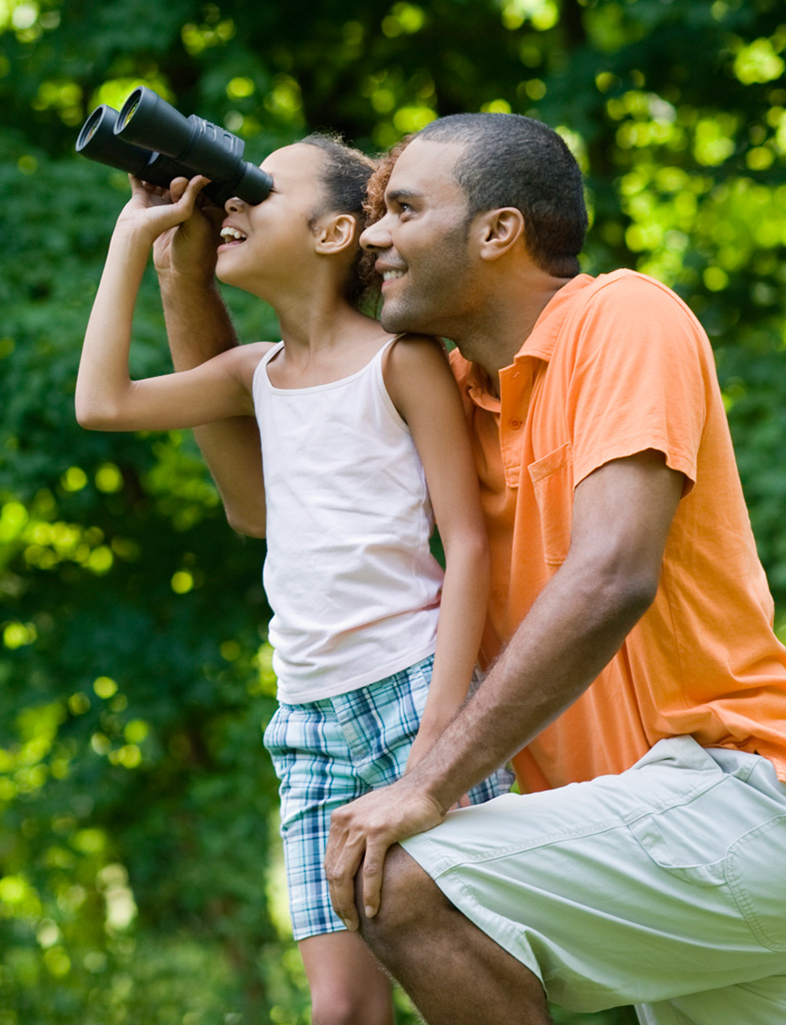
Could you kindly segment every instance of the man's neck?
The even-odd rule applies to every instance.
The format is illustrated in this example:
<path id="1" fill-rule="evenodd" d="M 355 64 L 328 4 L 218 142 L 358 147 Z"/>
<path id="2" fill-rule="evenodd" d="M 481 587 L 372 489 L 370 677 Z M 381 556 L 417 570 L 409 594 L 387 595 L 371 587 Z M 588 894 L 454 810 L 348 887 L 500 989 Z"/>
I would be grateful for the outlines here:
<path id="1" fill-rule="evenodd" d="M 519 288 L 508 288 L 502 299 L 498 297 L 470 321 L 465 320 L 458 335 L 452 338 L 464 358 L 478 365 L 487 377 L 490 389 L 498 398 L 500 393 L 499 371 L 510 365 L 531 333 L 539 317 L 551 299 L 572 278 L 557 278 L 540 272 Z"/>

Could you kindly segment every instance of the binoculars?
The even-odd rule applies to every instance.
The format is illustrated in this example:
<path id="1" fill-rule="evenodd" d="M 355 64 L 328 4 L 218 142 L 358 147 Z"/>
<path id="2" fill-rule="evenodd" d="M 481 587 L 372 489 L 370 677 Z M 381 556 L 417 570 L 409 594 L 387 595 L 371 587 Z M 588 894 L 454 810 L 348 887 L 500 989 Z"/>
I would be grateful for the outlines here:
<path id="1" fill-rule="evenodd" d="M 76 144 L 76 151 L 90 159 L 127 172 L 148 183 L 167 188 L 173 179 L 201 174 L 212 180 L 202 191 L 215 205 L 223 206 L 227 200 L 235 196 L 252 205 L 262 202 L 270 192 L 273 182 L 272 177 L 252 163 L 242 159 L 245 142 L 233 134 L 195 115 L 186 118 L 156 93 L 144 86 L 132 91 L 119 113 L 104 103 L 90 114 L 81 129 Z"/>

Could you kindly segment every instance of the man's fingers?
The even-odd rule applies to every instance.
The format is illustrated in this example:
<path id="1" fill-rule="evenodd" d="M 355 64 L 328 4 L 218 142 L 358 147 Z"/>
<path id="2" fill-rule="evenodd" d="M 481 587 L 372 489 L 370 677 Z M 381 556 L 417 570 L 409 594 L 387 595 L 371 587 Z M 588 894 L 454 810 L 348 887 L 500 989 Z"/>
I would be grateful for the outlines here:
<path id="1" fill-rule="evenodd" d="M 359 919 L 354 900 L 354 879 L 363 856 L 364 845 L 356 840 L 354 844 L 346 840 L 342 843 L 342 835 L 333 833 L 330 839 L 325 861 L 325 871 L 329 886 L 331 902 L 335 911 L 350 931 L 356 931 L 359 926 Z"/>
<path id="2" fill-rule="evenodd" d="M 390 847 L 399 840 L 429 828 L 445 817 L 430 800 L 411 801 L 412 786 L 406 777 L 389 787 L 371 792 L 332 813 L 330 834 L 325 857 L 325 870 L 335 911 L 351 930 L 359 928 L 358 907 L 362 904 L 366 916 L 371 919 L 379 912 L 385 858 Z M 357 883 L 357 897 L 353 884 L 362 860 L 363 866 L 362 874 Z"/>
<path id="3" fill-rule="evenodd" d="M 373 918 L 379 910 L 384 862 L 390 844 L 386 842 L 374 842 L 367 845 L 362 872 L 362 891 L 364 911 L 367 918 Z"/>

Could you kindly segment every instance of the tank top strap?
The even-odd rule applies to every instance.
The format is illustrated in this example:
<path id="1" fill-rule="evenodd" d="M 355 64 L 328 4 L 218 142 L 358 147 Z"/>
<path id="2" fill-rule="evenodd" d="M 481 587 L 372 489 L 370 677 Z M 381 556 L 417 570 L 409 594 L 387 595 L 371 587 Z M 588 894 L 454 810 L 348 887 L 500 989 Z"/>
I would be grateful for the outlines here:
<path id="1" fill-rule="evenodd" d="M 259 364 L 266 365 L 273 357 L 279 353 L 284 346 L 283 340 L 274 344 L 262 358 Z"/>
<path id="2" fill-rule="evenodd" d="M 270 383 L 267 374 L 266 368 L 270 361 L 281 351 L 284 346 L 284 342 L 280 341 L 273 345 L 260 359 L 255 368 L 252 380 L 252 393 L 256 388 L 257 382 L 262 381 L 269 389 Z"/>

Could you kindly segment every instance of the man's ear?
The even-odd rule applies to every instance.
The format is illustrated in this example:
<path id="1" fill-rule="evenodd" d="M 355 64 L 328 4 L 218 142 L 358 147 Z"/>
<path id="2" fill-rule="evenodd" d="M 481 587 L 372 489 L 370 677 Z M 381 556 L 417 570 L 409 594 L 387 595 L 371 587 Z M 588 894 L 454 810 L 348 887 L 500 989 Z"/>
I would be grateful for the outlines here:
<path id="1" fill-rule="evenodd" d="M 480 216 L 477 224 L 480 247 L 479 252 L 480 258 L 486 260 L 495 260 L 507 253 L 524 238 L 524 216 L 517 208 L 500 208 L 486 213 Z"/>
<path id="2" fill-rule="evenodd" d="M 320 219 L 315 231 L 316 239 L 315 252 L 331 255 L 341 252 L 354 243 L 356 235 L 357 225 L 355 217 L 350 214 L 343 213 L 339 214 L 327 215 Z"/>

